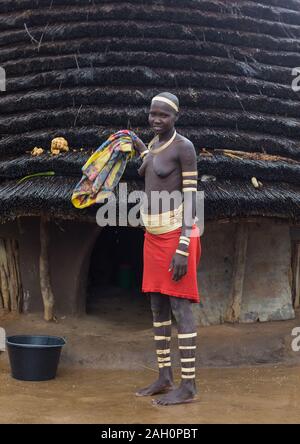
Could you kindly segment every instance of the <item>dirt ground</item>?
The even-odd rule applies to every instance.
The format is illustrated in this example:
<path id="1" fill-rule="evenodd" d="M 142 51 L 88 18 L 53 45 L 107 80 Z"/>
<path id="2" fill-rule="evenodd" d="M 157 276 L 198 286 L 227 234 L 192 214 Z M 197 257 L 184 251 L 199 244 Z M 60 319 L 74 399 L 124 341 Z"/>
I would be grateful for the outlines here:
<path id="1" fill-rule="evenodd" d="M 168 424 L 185 423 L 199 424 L 212 423 L 300 423 L 300 367 L 270 366 L 271 367 L 199 369 L 197 375 L 199 394 L 199 401 L 188 405 L 165 407 L 156 407 L 151 405 L 151 397 L 137 398 L 133 395 L 136 389 L 149 383 L 156 375 L 152 370 L 136 371 L 108 371 L 102 370 L 61 368 L 55 380 L 44 382 L 22 382 L 11 378 L 7 366 L 2 362 L 0 366 L 0 423 L 89 423 L 108 424 L 121 423 L 125 424 L 136 423 Z"/>
<path id="2" fill-rule="evenodd" d="M 61 365 L 76 368 L 90 368 L 106 370 L 142 370 L 146 367 L 156 369 L 156 360 L 153 337 L 151 312 L 146 300 L 137 296 L 135 303 L 128 304 L 124 303 L 124 296 L 108 298 L 101 301 L 101 308 L 97 308 L 90 314 L 78 318 L 66 316 L 58 317 L 57 322 L 47 324 L 43 319 L 41 313 L 16 316 L 10 314 L 0 318 L 0 326 L 5 328 L 7 335 L 22 334 L 45 334 L 62 336 L 66 338 L 67 344 L 64 348 L 61 359 Z M 283 321 L 248 324 L 224 324 L 198 328 L 196 367 L 228 367 L 283 363 L 291 365 L 300 365 L 300 352 L 296 353 L 292 351 L 291 346 L 292 339 L 291 333 L 294 327 L 300 326 L 300 310 L 298 310 L 296 318 L 289 321 Z M 179 363 L 176 325 L 173 325 L 171 347 L 173 363 Z M 6 354 L 0 354 L 0 362 L 6 359 Z"/>
<path id="3" fill-rule="evenodd" d="M 65 336 L 67 343 L 62 352 L 57 378 L 46 382 L 22 382 L 11 378 L 7 352 L 0 353 L 0 423 L 89 423 L 108 424 L 121 423 L 125 424 L 138 423 L 168 424 L 185 423 L 199 424 L 206 423 L 300 423 L 300 351 L 296 353 L 291 350 L 292 329 L 300 325 L 300 313 L 291 321 L 236 325 L 228 324 L 198 328 L 198 343 L 196 360 L 199 400 L 191 405 L 164 407 L 152 406 L 150 398 L 137 398 L 133 395 L 137 389 L 145 386 L 154 380 L 157 375 L 151 316 L 147 306 L 137 305 L 133 311 L 117 309 L 112 312 L 110 303 L 105 307 L 102 302 L 101 312 L 78 318 L 61 317 L 54 323 L 44 323 L 41 313 L 17 316 L 9 315 L 0 318 L 0 326 L 6 329 L 7 334 L 44 334 Z M 171 342 L 172 356 L 177 383 L 179 380 L 179 358 L 177 350 L 176 329 L 174 328 Z M 113 307 L 123 307 L 114 301 Z"/>

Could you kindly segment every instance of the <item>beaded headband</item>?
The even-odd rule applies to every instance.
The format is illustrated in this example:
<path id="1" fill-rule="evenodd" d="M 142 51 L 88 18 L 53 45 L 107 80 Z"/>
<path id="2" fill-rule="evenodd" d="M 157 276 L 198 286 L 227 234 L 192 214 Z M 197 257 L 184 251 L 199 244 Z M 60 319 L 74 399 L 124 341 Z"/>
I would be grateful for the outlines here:
<path id="1" fill-rule="evenodd" d="M 174 102 L 167 98 L 162 96 L 156 95 L 158 96 L 156 96 L 152 99 L 152 103 L 154 101 L 162 101 L 168 104 L 174 109 L 178 112 L 178 108 L 176 104 Z"/>

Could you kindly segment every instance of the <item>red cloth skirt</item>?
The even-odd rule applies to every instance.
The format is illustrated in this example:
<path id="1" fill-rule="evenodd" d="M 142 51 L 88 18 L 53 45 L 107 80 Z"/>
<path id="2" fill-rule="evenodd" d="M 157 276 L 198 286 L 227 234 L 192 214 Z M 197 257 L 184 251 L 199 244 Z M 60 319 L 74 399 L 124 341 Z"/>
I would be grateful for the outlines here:
<path id="1" fill-rule="evenodd" d="M 195 224 L 193 227 L 193 235 L 190 239 L 187 274 L 178 281 L 172 280 L 173 270 L 169 271 L 172 258 L 178 246 L 182 228 L 180 227 L 170 232 L 162 234 L 152 234 L 146 231 L 144 235 L 144 262 L 142 288 L 142 292 L 156 292 L 171 296 L 188 299 L 192 302 L 199 303 L 200 299 L 197 280 L 197 267 L 199 263 L 201 255 L 201 246 L 199 228 Z"/>

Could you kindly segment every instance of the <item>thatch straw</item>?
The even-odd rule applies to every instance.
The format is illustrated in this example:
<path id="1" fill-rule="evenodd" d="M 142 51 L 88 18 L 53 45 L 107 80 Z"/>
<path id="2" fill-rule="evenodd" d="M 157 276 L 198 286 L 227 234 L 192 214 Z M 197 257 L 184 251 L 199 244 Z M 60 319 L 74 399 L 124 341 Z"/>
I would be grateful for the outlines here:
<path id="1" fill-rule="evenodd" d="M 151 7 L 140 2 L 115 2 L 113 8 L 106 7 L 105 2 L 99 2 L 97 8 L 90 4 L 82 3 L 80 8 L 77 1 L 68 2 L 70 7 L 65 11 L 63 18 L 59 6 L 59 2 L 55 1 L 45 15 L 42 8 L 34 10 L 26 18 L 27 27 L 31 28 L 44 26 L 48 23 L 60 23 L 63 19 L 70 23 L 81 23 L 87 21 L 87 11 L 88 13 L 88 21 L 94 21 L 121 20 L 129 16 L 134 21 L 147 21 L 151 20 L 155 22 L 164 21 L 172 23 L 192 24 L 200 26 L 215 26 L 217 17 L 219 26 L 225 29 L 243 29 L 249 32 L 261 32 L 286 37 L 286 32 L 292 28 L 298 13 L 290 11 L 284 15 L 283 19 L 287 27 L 287 31 L 281 26 L 273 9 L 267 14 L 262 5 L 240 5 L 242 2 L 234 2 L 230 5 L 225 2 L 201 2 L 201 5 L 194 3 L 197 7 L 192 8 L 192 2 L 183 1 L 179 3 L 164 1 L 164 8 L 154 3 Z M 24 16 L 18 16 L 1 23 L 0 30 L 11 30 L 22 26 L 24 22 Z M 258 11 L 263 13 L 258 16 Z M 34 41 L 38 41 L 35 37 Z"/>
<path id="2" fill-rule="evenodd" d="M 300 159 L 299 141 L 261 133 L 251 132 L 218 128 L 200 128 L 182 127 L 178 126 L 178 132 L 192 140 L 197 150 L 202 147 L 206 147 L 218 149 L 226 148 L 247 151 L 265 152 L 271 154 Z M 0 159 L 9 156 L 23 153 L 36 146 L 48 147 L 52 138 L 62 135 L 67 139 L 71 147 L 78 149 L 84 146 L 86 150 L 95 149 L 111 134 L 120 129 L 120 126 L 116 127 L 100 127 L 81 127 L 61 129 L 51 128 L 47 130 L 38 130 L 31 132 L 23 133 L 22 136 L 4 134 L 0 142 Z M 153 136 L 153 132 L 148 128 L 137 129 L 138 134 L 147 144 Z"/>
<path id="3" fill-rule="evenodd" d="M 300 216 L 300 186 L 283 183 L 279 184 L 267 183 L 265 182 L 263 188 L 258 190 L 254 188 L 250 182 L 233 181 L 228 180 L 216 182 L 206 182 L 200 185 L 205 193 L 205 216 L 206 220 L 227 218 L 231 219 L 235 217 L 243 218 L 251 216 L 262 216 L 286 219 L 292 223 L 298 221 Z"/>
<path id="4" fill-rule="evenodd" d="M 145 126 L 147 123 L 147 110 L 145 107 L 141 108 L 129 109 L 125 107 L 104 107 L 100 109 L 94 106 L 85 106 L 81 112 L 77 112 L 77 108 L 67 108 L 63 110 L 59 110 L 37 111 L 24 113 L 20 116 L 4 117 L 0 120 L 0 132 L 3 134 L 10 132 L 12 135 L 21 133 L 25 135 L 28 128 L 33 132 L 39 130 L 46 120 L 49 130 L 57 127 L 57 132 L 61 131 L 64 132 L 66 127 L 74 127 L 78 126 L 87 127 L 91 127 L 97 122 L 101 122 L 101 125 L 106 126 L 113 124 L 117 127 L 127 126 L 128 121 L 133 128 Z M 272 137 L 278 135 L 283 139 L 286 138 L 295 139 L 300 138 L 300 122 L 295 119 L 279 117 L 254 113 L 243 113 L 236 111 L 224 111 L 193 109 L 186 109 L 177 125 L 178 131 L 190 130 L 193 126 L 200 129 L 208 127 L 219 129 L 233 130 L 241 132 L 245 131 L 250 137 L 252 132 L 257 131 L 263 128 L 263 133 Z M 73 125 L 76 118 L 76 124 Z"/>
<path id="5" fill-rule="evenodd" d="M 99 206 L 96 205 L 87 209 L 79 210 L 74 208 L 71 202 L 71 198 L 73 190 L 79 178 L 58 176 L 45 176 L 28 179 L 20 183 L 14 180 L 7 180 L 0 183 L 0 216 L 1 222 L 20 216 L 45 215 L 66 219 L 71 218 L 84 220 L 88 219 L 95 222 L 95 218 L 96 212 Z M 128 192 L 144 189 L 142 181 L 133 181 L 128 183 Z M 118 193 L 116 195 L 118 199 Z"/>
<path id="6" fill-rule="evenodd" d="M 247 180 L 254 176 L 263 181 L 285 182 L 297 184 L 300 183 L 300 162 L 291 159 L 257 153 L 250 153 L 238 151 L 218 150 L 202 150 L 198 155 L 198 166 L 199 178 L 203 175 L 213 175 L 220 179 L 236 179 Z M 88 158 L 90 154 L 83 152 L 70 152 L 52 156 L 48 153 L 35 157 L 28 154 L 15 158 L 10 158 L 0 162 L 0 177 L 10 179 L 14 178 L 19 179 L 30 174 L 46 172 L 50 170 L 55 172 L 57 176 L 69 176 L 76 177 L 78 181 L 82 175 L 82 167 Z M 135 158 L 128 162 L 122 180 L 130 181 L 140 179 L 137 171 L 142 162 L 139 158 Z"/>
<path id="7" fill-rule="evenodd" d="M 300 179 L 299 164 L 291 159 L 300 161 L 300 127 L 299 122 L 300 104 L 297 93 L 291 89 L 291 67 L 300 66 L 300 4 L 298 0 L 225 1 L 221 0 L 171 0 L 157 1 L 77 0 L 15 0 L 0 3 L 0 63 L 7 73 L 7 92 L 0 96 L 0 198 L 3 216 L 43 212 L 78 218 L 78 212 L 71 207 L 70 196 L 74 186 L 81 176 L 81 168 L 91 153 L 112 133 L 122 128 L 133 129 L 147 144 L 153 135 L 148 126 L 147 117 L 151 96 L 162 90 L 170 90 L 179 96 L 182 113 L 178 123 L 178 132 L 192 140 L 197 150 L 199 174 L 216 175 L 216 183 L 198 183 L 211 191 L 207 203 L 208 218 L 239 214 L 272 214 L 281 217 L 298 217 L 297 185 Z M 51 139 L 58 136 L 66 137 L 71 148 L 69 153 L 52 158 L 47 153 L 35 158 L 25 154 L 37 145 L 49 150 Z M 133 189 L 140 186 L 136 172 L 139 161 L 129 162 L 124 177 Z M 16 181 L 26 175 L 55 170 L 55 178 L 30 178 L 17 186 Z M 255 190 L 251 184 L 251 176 L 263 183 L 263 189 Z M 202 147 L 212 152 L 212 156 L 206 155 Z M 224 182 L 223 192 L 218 186 Z M 76 153 L 72 149 L 85 149 Z M 215 151 L 226 149 L 232 152 Z"/>
<path id="8" fill-rule="evenodd" d="M 293 184 L 263 182 L 263 188 L 258 190 L 253 187 L 251 181 L 229 180 L 210 182 L 199 182 L 198 189 L 205 192 L 205 220 L 243 217 L 262 216 L 279 218 L 295 222 L 300 221 L 300 186 Z M 75 178 L 55 176 L 56 177 L 39 177 L 27 180 L 18 185 L 13 181 L 5 181 L 0 184 L 0 204 L 1 212 L 0 216 L 2 221 L 13 219 L 20 216 L 47 214 L 53 217 L 78 219 L 83 220 L 88 219 L 95 222 L 95 215 L 99 205 L 83 210 L 77 210 L 72 207 L 71 200 L 72 191 L 77 181 Z M 132 181 L 128 183 L 128 192 L 144 189 L 141 181 Z"/>
<path id="9" fill-rule="evenodd" d="M 93 89 L 85 87 L 73 89 L 63 89 L 52 91 L 49 95 L 49 91 L 44 89 L 25 96 L 19 93 L 7 95 L 3 96 L 0 102 L 0 113 L 7 117 L 7 114 L 13 112 L 17 102 L 19 112 L 30 112 L 36 107 L 52 110 L 57 109 L 62 102 L 66 108 L 72 107 L 79 108 L 81 104 L 83 107 L 88 106 L 92 107 L 100 104 L 105 108 L 109 107 L 130 110 L 143 107 L 148 111 L 152 96 L 152 91 L 144 87 L 139 87 L 139 89 L 121 86 L 114 88 L 101 88 L 96 86 Z M 194 88 L 182 88 L 178 87 L 176 91 L 180 97 L 180 101 L 183 117 L 191 111 L 201 110 L 201 104 L 205 103 L 205 108 L 208 110 L 218 109 L 221 102 L 223 110 L 233 110 L 246 111 L 250 113 L 260 112 L 265 113 L 271 116 L 276 115 L 277 117 L 279 108 L 283 116 L 290 117 L 298 117 L 300 112 L 300 103 L 297 101 L 287 100 L 289 98 L 284 96 L 284 92 L 282 98 L 268 97 L 267 101 L 265 95 L 256 94 L 250 95 L 241 91 L 237 94 L 235 90 L 226 89 L 226 91 Z"/>
<path id="10" fill-rule="evenodd" d="M 202 10 L 212 11 L 218 11 L 223 5 L 223 11 L 226 12 L 230 11 L 232 7 L 236 7 L 239 6 L 239 11 L 258 10 L 262 12 L 268 13 L 267 17 L 273 17 L 273 20 L 278 20 L 278 16 L 275 15 L 276 9 L 273 10 L 272 6 L 285 8 L 286 11 L 281 12 L 283 15 L 294 12 L 299 11 L 299 5 L 298 0 L 260 0 L 260 2 L 242 2 L 239 0 L 232 1 L 223 3 L 219 2 L 209 2 L 203 1 L 201 2 Z M 29 8 L 33 10 L 43 7 L 47 7 L 50 11 L 55 6 L 64 6 L 66 0 L 56 0 L 49 3 L 49 0 L 16 0 L 6 5 L 1 5 L 0 12 L 22 11 Z M 181 5 L 190 9 L 199 9 L 199 4 L 201 0 L 181 0 Z M 107 4 L 118 4 L 120 0 L 94 0 L 88 4 L 98 7 Z M 77 6 L 87 6 L 87 0 L 72 0 L 67 3 Z M 164 5 L 174 7 L 178 6 L 178 0 L 164 0 Z M 144 5 L 144 0 L 131 0 L 131 4 L 136 5 Z"/>

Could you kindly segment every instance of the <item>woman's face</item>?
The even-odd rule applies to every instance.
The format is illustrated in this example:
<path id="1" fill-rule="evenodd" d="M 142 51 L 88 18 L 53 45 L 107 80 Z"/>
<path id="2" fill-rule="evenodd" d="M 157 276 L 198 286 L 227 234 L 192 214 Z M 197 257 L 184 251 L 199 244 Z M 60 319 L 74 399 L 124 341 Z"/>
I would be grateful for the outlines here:
<path id="1" fill-rule="evenodd" d="M 160 103 L 156 102 L 151 104 L 148 120 L 151 127 L 157 134 L 162 134 L 171 130 L 174 126 L 176 121 L 177 121 L 178 117 L 175 111 L 171 110 L 169 105 L 164 103 Z"/>

